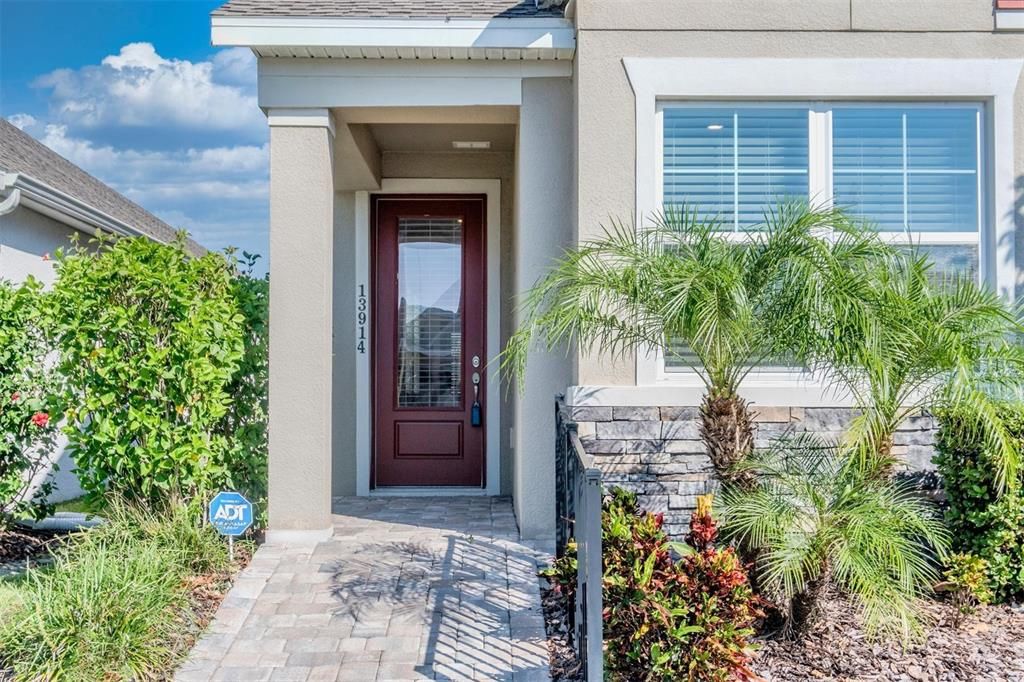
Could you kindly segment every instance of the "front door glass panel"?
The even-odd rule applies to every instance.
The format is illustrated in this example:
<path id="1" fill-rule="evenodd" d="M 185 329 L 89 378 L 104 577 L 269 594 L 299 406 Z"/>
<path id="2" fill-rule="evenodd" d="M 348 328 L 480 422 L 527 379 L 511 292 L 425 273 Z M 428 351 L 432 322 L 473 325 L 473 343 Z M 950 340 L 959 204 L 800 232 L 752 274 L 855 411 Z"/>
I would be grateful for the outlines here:
<path id="1" fill-rule="evenodd" d="M 462 405 L 463 295 L 463 223 L 461 218 L 447 217 L 399 217 L 398 222 L 398 291 L 397 330 L 398 334 L 396 372 L 397 408 L 457 408 Z"/>

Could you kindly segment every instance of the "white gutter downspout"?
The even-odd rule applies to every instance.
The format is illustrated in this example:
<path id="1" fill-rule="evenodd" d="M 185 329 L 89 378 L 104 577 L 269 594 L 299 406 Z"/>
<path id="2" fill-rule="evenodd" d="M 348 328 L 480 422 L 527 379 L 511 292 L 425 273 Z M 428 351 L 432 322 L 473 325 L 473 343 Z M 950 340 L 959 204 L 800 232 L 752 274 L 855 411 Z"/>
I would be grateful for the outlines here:
<path id="1" fill-rule="evenodd" d="M 12 212 L 19 206 L 21 198 L 21 190 L 15 187 L 11 192 L 0 204 L 0 216 L 6 215 Z M 4 174 L 2 184 L 0 184 L 0 192 L 14 186 L 17 179 L 17 174 Z"/>
<path id="2" fill-rule="evenodd" d="M 18 207 L 21 199 L 21 194 L 19 189 L 14 189 L 9 196 L 0 203 L 0 216 L 5 215 L 10 213 Z"/>

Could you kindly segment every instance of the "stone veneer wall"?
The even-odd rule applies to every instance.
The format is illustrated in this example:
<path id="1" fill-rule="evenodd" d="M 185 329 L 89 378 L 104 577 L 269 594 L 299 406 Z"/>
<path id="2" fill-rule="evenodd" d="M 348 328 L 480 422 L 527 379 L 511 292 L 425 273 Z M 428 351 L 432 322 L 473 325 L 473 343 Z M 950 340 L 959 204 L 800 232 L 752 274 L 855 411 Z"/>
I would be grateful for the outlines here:
<path id="1" fill-rule="evenodd" d="M 666 528 L 671 535 L 679 536 L 685 533 L 697 496 L 716 490 L 717 482 L 700 436 L 699 408 L 693 407 L 612 407 L 575 406 L 572 411 L 584 449 L 593 456 L 603 472 L 606 485 L 620 486 L 638 492 L 643 507 L 654 512 L 664 512 Z M 814 432 L 825 438 L 838 439 L 856 412 L 849 408 L 753 407 L 756 414 L 755 447 L 766 447 L 770 441 L 789 430 Z M 894 450 L 910 470 L 932 469 L 933 439 L 937 425 L 931 416 L 909 418 L 896 434 Z"/>

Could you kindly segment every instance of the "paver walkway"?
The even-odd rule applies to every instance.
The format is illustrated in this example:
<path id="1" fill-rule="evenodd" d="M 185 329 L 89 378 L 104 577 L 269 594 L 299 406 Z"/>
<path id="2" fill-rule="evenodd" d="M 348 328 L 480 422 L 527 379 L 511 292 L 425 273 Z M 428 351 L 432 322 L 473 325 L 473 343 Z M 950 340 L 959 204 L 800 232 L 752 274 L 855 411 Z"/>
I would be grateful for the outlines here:
<path id="1" fill-rule="evenodd" d="M 536 572 L 544 553 L 519 540 L 511 503 L 507 498 L 376 498 L 335 499 L 334 537 L 313 547 L 262 545 L 223 602 L 213 623 L 175 677 L 178 682 L 205 680 L 466 680 L 549 680 L 547 649 Z"/>

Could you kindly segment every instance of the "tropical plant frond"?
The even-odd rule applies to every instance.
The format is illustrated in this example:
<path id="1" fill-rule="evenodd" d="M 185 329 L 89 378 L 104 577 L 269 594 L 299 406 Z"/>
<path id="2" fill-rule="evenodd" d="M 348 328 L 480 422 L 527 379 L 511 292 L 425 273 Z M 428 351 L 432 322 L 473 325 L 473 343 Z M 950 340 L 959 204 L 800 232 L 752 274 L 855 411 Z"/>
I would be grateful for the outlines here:
<path id="1" fill-rule="evenodd" d="M 851 460 L 855 454 L 845 447 L 833 445 L 811 436 L 781 438 L 768 449 L 756 453 L 750 466 L 761 472 L 755 490 L 729 489 L 724 496 L 724 530 L 726 535 L 757 550 L 762 583 L 788 600 L 808 599 L 815 582 L 827 578 L 858 601 L 866 630 L 874 636 L 895 635 L 907 642 L 919 629 L 916 601 L 929 590 L 937 576 L 931 558 L 945 554 L 949 536 L 931 508 L 908 489 L 895 483 L 869 476 Z"/>
<path id="2" fill-rule="evenodd" d="M 825 372 L 835 393 L 850 393 L 863 414 L 852 426 L 845 441 L 853 460 L 863 471 L 872 470 L 883 477 L 892 471 L 891 445 L 896 430 L 908 414 L 957 406 L 958 411 L 979 410 L 979 435 L 1000 454 L 1002 477 L 1019 468 L 992 404 L 1024 384 L 1024 353 L 1010 340 L 1020 333 L 1019 315 L 1003 303 L 996 294 L 964 276 L 954 276 L 938 282 L 933 264 L 922 251 L 912 248 L 902 253 L 871 255 L 860 279 L 866 286 L 855 295 L 859 302 L 848 308 L 837 309 L 831 324 L 821 327 L 823 345 L 812 363 Z M 857 246 L 856 230 L 850 232 L 850 248 L 871 250 L 871 245 Z"/>
<path id="3" fill-rule="evenodd" d="M 1022 465 L 1019 446 L 1010 427 L 1003 418 L 1002 401 L 975 385 L 973 378 L 957 373 L 947 385 L 941 409 L 948 412 L 965 415 L 963 437 L 983 444 L 995 473 L 995 484 L 998 491 L 1017 490 L 1020 484 Z"/>

